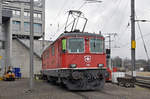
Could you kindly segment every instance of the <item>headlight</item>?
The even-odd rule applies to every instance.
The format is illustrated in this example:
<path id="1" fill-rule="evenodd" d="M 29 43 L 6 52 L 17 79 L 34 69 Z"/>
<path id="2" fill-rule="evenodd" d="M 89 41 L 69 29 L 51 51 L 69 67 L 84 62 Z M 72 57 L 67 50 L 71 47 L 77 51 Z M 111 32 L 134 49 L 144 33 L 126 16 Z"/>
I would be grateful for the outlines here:
<path id="1" fill-rule="evenodd" d="M 76 68 L 78 66 L 75 64 L 70 64 L 70 68 Z"/>
<path id="2" fill-rule="evenodd" d="M 98 67 L 103 67 L 105 65 L 103 64 L 98 64 Z"/>

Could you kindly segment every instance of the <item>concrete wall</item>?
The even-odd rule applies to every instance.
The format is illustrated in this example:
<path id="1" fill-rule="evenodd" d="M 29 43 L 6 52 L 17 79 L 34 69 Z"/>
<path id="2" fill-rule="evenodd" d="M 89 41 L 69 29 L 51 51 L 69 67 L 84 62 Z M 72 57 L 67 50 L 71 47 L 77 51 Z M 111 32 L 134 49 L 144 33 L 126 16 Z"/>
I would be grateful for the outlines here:
<path id="1" fill-rule="evenodd" d="M 0 0 L 0 41 L 3 40 L 3 36 L 4 37 L 2 33 L 2 3 L 1 5 L 2 0 Z"/>
<path id="2" fill-rule="evenodd" d="M 2 5 L 1 4 L 2 0 L 0 0 L 0 42 L 1 42 L 3 38 L 1 37 L 3 37 L 2 32 Z M 4 60 L 0 59 L 0 68 L 2 68 L 3 63 L 4 65 Z M 4 54 L 3 50 L 4 51 L 5 50 L 0 49 L 0 56 L 3 56 Z"/>
<path id="3" fill-rule="evenodd" d="M 10 30 L 11 32 L 10 21 L 9 19 L 8 22 L 7 20 L 4 24 L 3 22 L 3 27 L 4 31 L 3 31 L 5 35 L 6 40 L 5 43 L 5 54 L 6 62 L 5 66 L 10 66 L 11 65 L 11 61 L 12 49 L 12 36 Z"/>
<path id="4" fill-rule="evenodd" d="M 0 56 L 2 56 L 2 59 L 0 59 L 0 68 L 4 69 L 5 65 L 5 50 L 4 49 L 0 49 Z"/>
<path id="5" fill-rule="evenodd" d="M 0 51 L 0 56 L 2 56 L 2 59 L 0 61 L 0 67 L 4 69 L 5 65 L 6 67 L 11 65 L 11 47 L 12 49 L 11 45 L 12 39 L 12 35 L 10 31 L 11 31 L 10 23 L 11 11 L 5 10 L 4 9 L 2 13 L 1 14 L 2 9 L 0 9 L 0 14 L 1 12 L 0 16 L 0 20 L 1 18 L 3 19 L 1 24 L 0 25 L 1 29 L 0 27 L 0 41 L 4 46 L 4 48 L 1 48 Z"/>
<path id="6" fill-rule="evenodd" d="M 28 49 L 16 40 L 13 40 L 12 45 L 12 65 L 15 67 L 20 67 L 21 69 L 22 76 L 25 78 L 28 78 L 29 76 L 29 62 L 30 58 L 29 53 L 29 49 Z M 34 55 L 34 73 L 37 74 L 40 72 L 41 68 L 41 59 Z"/>

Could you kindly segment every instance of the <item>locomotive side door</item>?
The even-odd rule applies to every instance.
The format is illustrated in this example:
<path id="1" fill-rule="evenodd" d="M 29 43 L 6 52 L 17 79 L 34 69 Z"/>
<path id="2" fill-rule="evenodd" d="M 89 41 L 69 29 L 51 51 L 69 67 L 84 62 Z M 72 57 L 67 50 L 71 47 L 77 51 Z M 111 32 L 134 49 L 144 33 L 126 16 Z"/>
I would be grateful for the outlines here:
<path id="1" fill-rule="evenodd" d="M 64 40 L 59 39 L 61 40 L 59 40 L 57 46 L 58 44 L 58 50 L 57 48 L 58 53 L 57 57 L 58 61 L 57 65 L 58 63 L 58 68 L 59 68 L 63 67 L 61 65 L 62 63 L 61 59 L 62 61 L 62 48 L 63 50 L 62 45 L 63 45 L 62 42 Z"/>

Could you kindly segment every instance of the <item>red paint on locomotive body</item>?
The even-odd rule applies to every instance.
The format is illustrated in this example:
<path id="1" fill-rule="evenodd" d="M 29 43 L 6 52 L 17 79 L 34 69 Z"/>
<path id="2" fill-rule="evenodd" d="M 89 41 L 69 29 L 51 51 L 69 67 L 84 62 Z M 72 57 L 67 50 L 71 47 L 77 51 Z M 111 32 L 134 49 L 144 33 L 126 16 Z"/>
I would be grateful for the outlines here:
<path id="1" fill-rule="evenodd" d="M 76 65 L 76 69 L 84 69 L 98 68 L 99 63 L 100 64 L 103 64 L 103 67 L 106 67 L 106 57 L 104 43 L 104 37 L 100 35 L 96 34 L 84 33 L 67 33 L 63 34 L 54 42 L 43 52 L 42 57 L 42 68 L 43 70 L 50 69 L 66 69 L 70 68 L 71 63 Z M 82 40 L 83 39 L 84 44 L 80 46 L 84 46 L 83 51 L 84 52 L 69 52 L 69 42 L 68 40 L 74 38 L 78 38 Z M 91 38 L 95 44 L 96 40 L 101 40 L 102 42 L 102 47 L 103 47 L 101 52 L 91 52 L 90 46 L 90 42 Z M 65 39 L 66 39 L 67 43 L 66 50 L 66 52 L 63 52 L 62 49 L 62 40 Z M 73 45 L 77 47 L 79 46 Z M 94 45 L 92 46 L 96 46 L 98 45 Z"/>
<path id="2" fill-rule="evenodd" d="M 50 69 L 61 68 L 60 61 L 61 56 L 60 52 L 62 51 L 59 51 L 59 41 L 56 41 L 55 43 L 51 45 L 43 52 L 42 59 L 42 69 L 46 70 L 44 69 Z"/>
<path id="3" fill-rule="evenodd" d="M 63 65 L 62 63 L 62 68 L 69 68 L 69 65 L 72 64 L 76 64 L 77 66 L 77 68 L 97 68 L 98 66 L 98 64 L 104 64 L 104 68 L 106 66 L 105 61 L 105 55 L 103 54 L 104 55 L 94 54 L 87 53 L 85 54 L 72 54 L 62 55 L 63 58 L 62 59 Z M 89 62 L 85 60 L 91 60 Z M 87 58 L 89 59 L 86 59 Z"/>
<path id="4" fill-rule="evenodd" d="M 48 80 L 49 81 L 60 83 L 60 84 L 64 84 L 68 89 L 73 90 L 89 90 L 102 89 L 108 76 L 108 74 L 106 70 L 106 56 L 104 44 L 104 37 L 98 34 L 84 33 L 77 33 L 71 32 L 73 33 L 64 33 L 45 50 L 42 55 L 42 70 L 41 72 L 43 76 L 43 78 Z"/>

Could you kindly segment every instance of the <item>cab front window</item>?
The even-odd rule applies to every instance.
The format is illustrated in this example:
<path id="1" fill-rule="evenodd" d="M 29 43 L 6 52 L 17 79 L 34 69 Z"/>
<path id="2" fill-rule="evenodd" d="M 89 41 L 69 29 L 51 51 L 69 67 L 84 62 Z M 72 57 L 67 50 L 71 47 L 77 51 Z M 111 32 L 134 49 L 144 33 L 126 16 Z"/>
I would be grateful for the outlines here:
<path id="1" fill-rule="evenodd" d="M 91 38 L 90 41 L 90 52 L 93 53 L 103 53 L 104 51 L 104 41 L 101 39 L 95 38 Z"/>
<path id="2" fill-rule="evenodd" d="M 83 53 L 84 51 L 84 38 L 69 38 L 68 41 L 68 52 L 71 53 Z"/>

